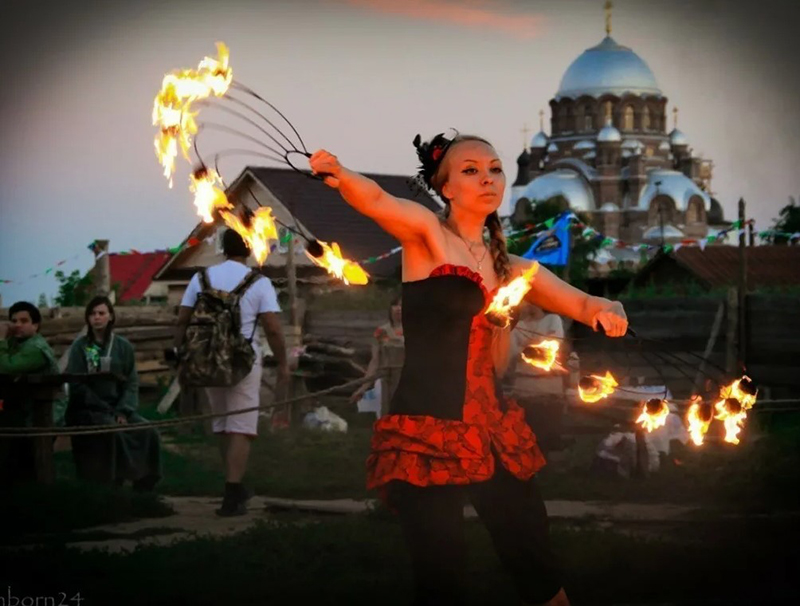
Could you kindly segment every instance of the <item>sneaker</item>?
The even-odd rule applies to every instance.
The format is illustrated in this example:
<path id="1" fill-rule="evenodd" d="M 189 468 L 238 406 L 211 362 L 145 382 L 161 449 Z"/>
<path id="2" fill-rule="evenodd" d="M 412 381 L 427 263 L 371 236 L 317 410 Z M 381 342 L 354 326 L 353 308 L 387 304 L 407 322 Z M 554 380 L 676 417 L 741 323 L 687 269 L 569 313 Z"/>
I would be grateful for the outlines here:
<path id="1" fill-rule="evenodd" d="M 228 499 L 224 499 L 221 507 L 215 510 L 216 515 L 223 517 L 233 517 L 245 515 L 247 514 L 247 508 L 244 501 Z"/>
<path id="2" fill-rule="evenodd" d="M 147 475 L 142 478 L 133 482 L 132 487 L 132 491 L 142 493 L 153 492 L 156 484 L 157 484 L 160 478 L 159 476 L 151 475 Z"/>

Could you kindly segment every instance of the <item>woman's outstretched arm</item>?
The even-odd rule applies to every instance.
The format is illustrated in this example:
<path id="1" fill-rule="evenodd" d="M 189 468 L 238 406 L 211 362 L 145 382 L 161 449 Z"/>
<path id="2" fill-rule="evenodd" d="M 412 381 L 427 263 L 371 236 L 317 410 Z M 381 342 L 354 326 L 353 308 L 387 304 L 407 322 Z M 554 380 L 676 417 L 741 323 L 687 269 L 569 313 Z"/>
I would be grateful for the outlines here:
<path id="1" fill-rule="evenodd" d="M 402 243 L 417 241 L 425 241 L 437 225 L 438 219 L 433 212 L 419 203 L 395 197 L 384 190 L 374 181 L 341 165 L 337 157 L 324 150 L 318 150 L 310 157 L 309 162 L 312 172 L 324 176 L 325 184 L 338 190 L 346 202 L 359 212 L 372 219 L 386 231 Z"/>
<path id="2" fill-rule="evenodd" d="M 532 286 L 525 299 L 529 302 L 551 312 L 572 318 L 597 330 L 598 325 L 602 326 L 608 336 L 615 337 L 624 336 L 627 330 L 627 319 L 623 306 L 618 302 L 590 295 L 574 287 L 556 276 L 544 267 L 539 268 L 533 280 Z M 512 255 L 512 266 L 523 271 L 535 262 Z"/>

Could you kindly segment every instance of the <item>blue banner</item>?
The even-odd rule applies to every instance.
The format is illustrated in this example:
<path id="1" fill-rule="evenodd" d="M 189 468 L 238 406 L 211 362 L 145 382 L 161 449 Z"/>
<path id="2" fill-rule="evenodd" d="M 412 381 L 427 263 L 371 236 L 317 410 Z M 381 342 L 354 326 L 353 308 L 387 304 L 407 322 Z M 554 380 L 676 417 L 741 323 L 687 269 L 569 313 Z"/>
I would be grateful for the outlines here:
<path id="1" fill-rule="evenodd" d="M 528 250 L 521 257 L 534 260 L 546 265 L 557 266 L 566 266 L 569 256 L 569 250 L 571 217 L 569 212 L 563 212 L 556 220 L 552 228 L 539 235 Z"/>

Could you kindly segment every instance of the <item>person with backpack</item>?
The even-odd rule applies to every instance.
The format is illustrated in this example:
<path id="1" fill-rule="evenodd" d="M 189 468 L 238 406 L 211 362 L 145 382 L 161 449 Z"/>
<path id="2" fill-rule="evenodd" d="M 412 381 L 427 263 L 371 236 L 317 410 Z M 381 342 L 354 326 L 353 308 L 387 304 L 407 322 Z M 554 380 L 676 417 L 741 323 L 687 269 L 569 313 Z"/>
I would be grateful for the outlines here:
<path id="1" fill-rule="evenodd" d="M 256 269 L 245 265 L 252 251 L 236 231 L 229 229 L 223 234 L 222 243 L 225 261 L 201 271 L 193 276 L 182 299 L 177 322 L 175 345 L 178 361 L 178 374 L 182 388 L 204 387 L 213 413 L 227 413 L 259 406 L 262 371 L 262 357 L 255 335 L 259 321 L 277 363 L 276 399 L 283 399 L 288 391 L 289 371 L 277 298 L 272 282 Z M 222 506 L 215 512 L 221 516 L 245 515 L 247 501 L 251 495 L 242 483 L 247 467 L 252 440 L 257 436 L 258 410 L 215 418 L 212 423 L 214 433 L 218 435 L 226 480 Z"/>

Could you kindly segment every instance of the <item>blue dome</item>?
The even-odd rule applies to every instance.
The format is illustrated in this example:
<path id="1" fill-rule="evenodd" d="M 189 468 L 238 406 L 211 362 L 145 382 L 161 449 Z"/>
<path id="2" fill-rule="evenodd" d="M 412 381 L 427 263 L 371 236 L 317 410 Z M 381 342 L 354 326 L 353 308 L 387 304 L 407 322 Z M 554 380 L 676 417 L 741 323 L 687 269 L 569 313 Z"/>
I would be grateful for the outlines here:
<path id="1" fill-rule="evenodd" d="M 530 147 L 534 149 L 538 149 L 547 147 L 548 143 L 548 137 L 543 131 L 539 131 L 531 140 Z"/>
<path id="2" fill-rule="evenodd" d="M 611 93 L 619 96 L 627 92 L 635 94 L 661 96 L 661 92 L 657 85 L 654 75 L 646 63 L 629 48 L 619 45 L 610 37 L 606 37 L 600 44 L 585 51 L 570 65 L 563 77 L 556 97 L 577 97 L 584 94 L 596 97 L 606 93 Z"/>

